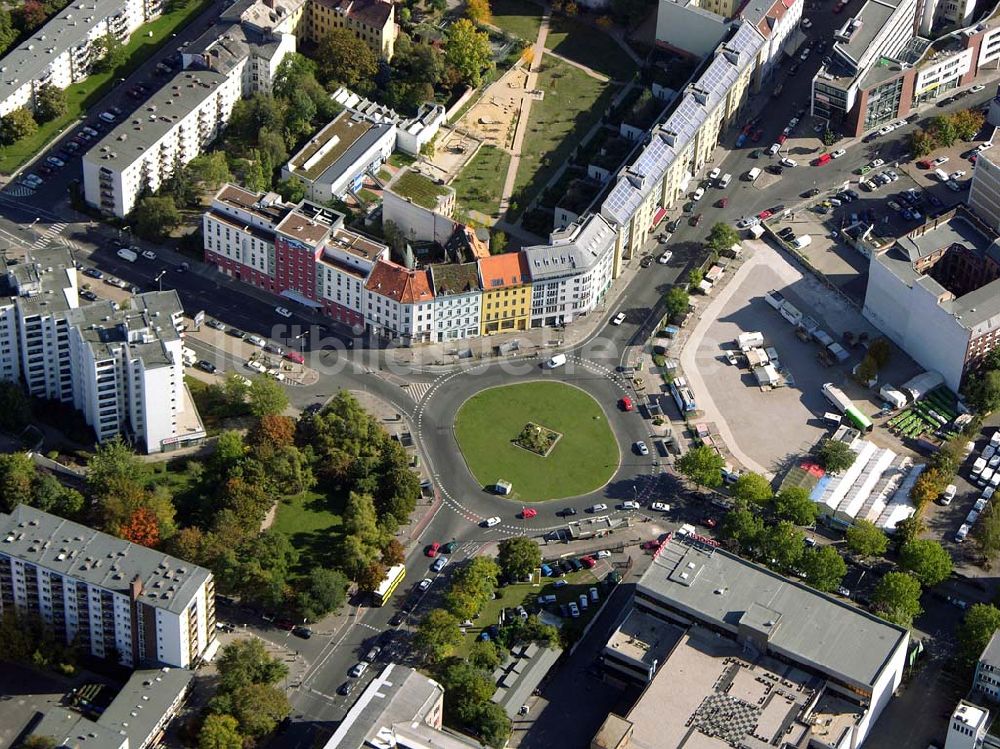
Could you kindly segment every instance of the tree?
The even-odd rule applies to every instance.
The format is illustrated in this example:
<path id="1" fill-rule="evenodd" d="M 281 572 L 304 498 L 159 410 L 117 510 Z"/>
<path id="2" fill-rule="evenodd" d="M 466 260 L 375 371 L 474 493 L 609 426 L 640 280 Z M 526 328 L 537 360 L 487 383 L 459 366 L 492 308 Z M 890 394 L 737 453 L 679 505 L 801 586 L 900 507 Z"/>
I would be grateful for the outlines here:
<path id="1" fill-rule="evenodd" d="M 262 168 L 260 156 L 258 151 L 255 148 L 251 153 L 250 158 L 243 175 L 243 181 L 248 190 L 256 192 L 261 192 L 269 189 L 270 183 Z"/>
<path id="2" fill-rule="evenodd" d="M 283 388 L 274 380 L 267 377 L 259 376 L 254 379 L 248 389 L 248 400 L 251 413 L 258 418 L 273 414 L 280 414 L 288 405 L 288 399 Z"/>
<path id="3" fill-rule="evenodd" d="M 474 87 L 478 87 L 482 80 L 482 72 L 492 65 L 491 53 L 488 34 L 478 31 L 468 19 L 459 19 L 450 27 L 445 48 L 445 61 L 458 72 L 462 80 Z"/>
<path id="4" fill-rule="evenodd" d="M 151 239 L 161 239 L 181 223 L 181 217 L 173 197 L 168 195 L 165 196 L 149 196 L 141 199 L 138 204 L 133 210 L 130 217 L 135 224 L 137 233 L 144 237 Z"/>
<path id="5" fill-rule="evenodd" d="M 233 716 L 226 714 L 211 714 L 206 717 L 198 736 L 198 749 L 243 749 L 243 738 L 238 730 L 238 722 Z"/>
<path id="6" fill-rule="evenodd" d="M 717 222 L 712 227 L 706 244 L 709 249 L 718 253 L 728 250 L 734 245 L 738 245 L 740 241 L 739 233 L 728 223 L 722 222 Z"/>
<path id="7" fill-rule="evenodd" d="M 31 403 L 23 388 L 16 382 L 3 379 L 0 383 L 0 430 L 16 434 L 22 431 L 32 421 Z"/>
<path id="8" fill-rule="evenodd" d="M 31 112 L 24 108 L 19 108 L 0 118 L 0 145 L 10 145 L 24 138 L 36 134 L 38 126 Z"/>
<path id="9" fill-rule="evenodd" d="M 993 605 L 977 603 L 971 606 L 966 613 L 965 617 L 958 629 L 958 649 L 961 660 L 970 665 L 976 662 L 994 634 L 1000 626 L 1000 609 Z"/>
<path id="10" fill-rule="evenodd" d="M 888 546 L 888 538 L 885 533 L 870 521 L 861 519 L 856 521 L 846 532 L 846 545 L 849 550 L 863 557 L 872 557 L 884 554 Z"/>
<path id="11" fill-rule="evenodd" d="M 910 541 L 919 537 L 923 532 L 925 528 L 925 524 L 922 518 L 921 512 L 919 510 L 914 514 L 898 523 L 897 524 L 893 539 L 897 548 Z"/>
<path id="12" fill-rule="evenodd" d="M 490 24 L 492 21 L 492 15 L 489 0 L 466 0 L 465 13 L 466 17 L 472 21 L 476 25 Z"/>
<path id="13" fill-rule="evenodd" d="M 829 592 L 836 590 L 841 583 L 847 571 L 846 562 L 833 546 L 822 546 L 805 549 L 798 564 L 804 573 L 805 582 L 820 591 Z"/>
<path id="14" fill-rule="evenodd" d="M 747 472 L 740 475 L 733 487 L 732 492 L 734 497 L 739 500 L 760 504 L 766 503 L 773 497 L 773 493 L 770 482 L 764 477 L 754 472 Z"/>
<path id="15" fill-rule="evenodd" d="M 726 514 L 723 519 L 721 529 L 722 535 L 726 538 L 731 539 L 743 549 L 748 549 L 754 547 L 764 534 L 764 522 L 760 516 L 752 512 L 744 505 L 740 505 Z"/>
<path id="16" fill-rule="evenodd" d="M 506 234 L 502 231 L 497 230 L 492 232 L 490 236 L 490 251 L 491 255 L 496 255 L 501 254 L 505 251 L 508 244 L 508 239 Z"/>
<path id="17" fill-rule="evenodd" d="M 304 582 L 300 582 L 298 586 L 297 606 L 301 614 L 310 621 L 318 621 L 329 613 L 339 609 L 346 599 L 346 591 L 348 582 L 344 574 L 339 571 L 316 567 L 311 570 Z"/>
<path id="18" fill-rule="evenodd" d="M 474 724 L 476 709 L 479 705 L 489 700 L 496 689 L 495 685 L 485 672 L 466 662 L 458 661 L 448 665 L 442 676 L 442 684 L 445 688 L 445 711 L 459 722 L 470 726 Z"/>
<path id="19" fill-rule="evenodd" d="M 773 508 L 776 515 L 781 519 L 787 520 L 797 525 L 804 526 L 812 525 L 815 521 L 817 514 L 817 505 L 810 499 L 808 491 L 801 487 L 787 487 L 774 496 Z"/>
<path id="20" fill-rule="evenodd" d="M 306 190 L 305 185 L 299 177 L 293 175 L 288 178 L 279 182 L 276 187 L 277 191 L 285 202 L 300 203 L 306 196 Z"/>
<path id="21" fill-rule="evenodd" d="M 31 504 L 41 510 L 66 518 L 72 519 L 79 518 L 84 508 L 85 502 L 83 495 L 76 490 L 62 485 L 54 476 L 48 473 L 37 473 L 32 485 L 32 497 Z"/>
<path id="22" fill-rule="evenodd" d="M 35 101 L 35 113 L 39 122 L 47 122 L 62 116 L 68 111 L 68 107 L 65 94 L 63 90 L 51 84 L 45 84 L 37 89 Z"/>
<path id="23" fill-rule="evenodd" d="M 910 148 L 915 157 L 919 158 L 928 155 L 934 151 L 937 145 L 933 136 L 927 131 L 918 127 L 909 136 Z"/>
<path id="24" fill-rule="evenodd" d="M 870 342 L 868 349 L 867 355 L 873 359 L 879 370 L 885 367 L 891 358 L 892 348 L 888 340 L 884 337 L 878 337 Z"/>
<path id="25" fill-rule="evenodd" d="M 703 445 L 690 450 L 677 460 L 677 468 L 682 474 L 700 486 L 711 488 L 719 486 L 722 482 L 721 471 L 725 464 L 725 460 L 720 454 L 710 447 Z"/>
<path id="26" fill-rule="evenodd" d="M 802 531 L 788 521 L 781 521 L 764 531 L 760 552 L 768 566 L 783 572 L 796 569 L 804 551 L 804 535 Z"/>
<path id="27" fill-rule="evenodd" d="M 20 504 L 33 504 L 33 485 L 37 475 L 34 463 L 27 453 L 18 452 L 14 453 L 0 454 L 0 510 L 9 513 Z"/>
<path id="28" fill-rule="evenodd" d="M 922 540 L 918 539 L 908 542 L 900 548 L 900 567 L 913 574 L 924 587 L 931 587 L 950 577 L 952 570 L 952 560 L 949 554 L 939 542 L 929 539 Z"/>
<path id="29" fill-rule="evenodd" d="M 497 559 L 500 569 L 506 578 L 511 581 L 522 580 L 531 574 L 541 563 L 541 550 L 537 543 L 528 537 L 514 537 L 500 541 Z"/>
<path id="30" fill-rule="evenodd" d="M 148 465 L 141 461 L 120 437 L 116 436 L 101 443 L 87 462 L 87 479 L 86 486 L 88 494 L 97 501 L 101 501 L 107 492 L 109 487 L 122 482 L 132 482 L 142 488 L 151 481 L 151 474 Z"/>
<path id="31" fill-rule="evenodd" d="M 470 647 L 467 659 L 472 666 L 489 674 L 503 662 L 503 656 L 500 649 L 496 643 L 492 641 L 476 640 Z"/>
<path id="32" fill-rule="evenodd" d="M 44 5 L 36 0 L 26 0 L 21 5 L 13 10 L 12 21 L 22 32 L 29 32 L 39 27 L 46 21 L 48 14 Z"/>
<path id="33" fill-rule="evenodd" d="M 17 36 L 17 32 L 13 27 L 13 23 L 11 15 L 5 8 L 0 11 L 0 54 L 4 54 L 12 45 L 16 40 Z"/>
<path id="34" fill-rule="evenodd" d="M 433 664 L 450 657 L 463 640 L 463 636 L 459 626 L 459 620 L 447 611 L 443 609 L 438 608 L 430 611 L 421 622 L 413 640 L 414 645 L 427 661 Z"/>
<path id="35" fill-rule="evenodd" d="M 242 687 L 231 694 L 223 694 L 209 706 L 213 711 L 230 713 L 238 721 L 240 733 L 252 739 L 260 738 L 274 731 L 278 723 L 291 712 L 291 706 L 282 690 L 270 684 L 254 683 Z"/>
<path id="36" fill-rule="evenodd" d="M 241 688 L 253 684 L 274 684 L 288 676 L 288 668 L 282 661 L 270 656 L 261 640 L 254 638 L 236 640 L 223 647 L 219 655 L 217 666 L 219 677 L 219 692 L 235 692 Z"/>
<path id="37" fill-rule="evenodd" d="M 987 564 L 992 564 L 993 559 L 1000 553 L 1000 512 L 996 511 L 991 502 L 972 529 L 972 534 L 980 551 L 986 560 Z"/>
<path id="38" fill-rule="evenodd" d="M 510 737 L 512 729 L 512 723 L 501 705 L 489 700 L 478 705 L 473 722 L 477 729 L 479 735 L 487 745 L 495 749 L 502 749 Z"/>
<path id="39" fill-rule="evenodd" d="M 858 456 L 846 442 L 828 438 L 821 441 L 818 451 L 818 457 L 820 462 L 827 471 L 833 473 L 841 473 L 852 465 Z"/>
<path id="40" fill-rule="evenodd" d="M 912 486 L 910 493 L 910 498 L 914 505 L 919 508 L 932 501 L 944 490 L 948 479 L 938 468 L 932 467 L 922 472 Z"/>
<path id="41" fill-rule="evenodd" d="M 116 530 L 115 535 L 136 544 L 152 548 L 157 547 L 160 541 L 158 517 L 152 510 L 146 507 L 139 507 L 133 511 L 126 521 Z"/>
<path id="42" fill-rule="evenodd" d="M 279 448 L 293 445 L 295 433 L 295 421 L 289 417 L 276 413 L 265 413 L 260 417 L 247 436 L 248 442 L 252 445 L 266 445 L 272 448 Z"/>
<path id="43" fill-rule="evenodd" d="M 362 569 L 361 574 L 357 577 L 358 589 L 363 592 L 370 593 L 374 592 L 387 576 L 387 568 L 381 561 L 372 561 L 367 566 Z"/>
<path id="44" fill-rule="evenodd" d="M 944 115 L 939 115 L 932 119 L 930 126 L 930 131 L 934 140 L 938 146 L 944 147 L 948 147 L 952 146 L 957 136 L 956 128 L 950 116 Z"/>
<path id="45" fill-rule="evenodd" d="M 983 126 L 985 121 L 985 117 L 983 113 L 977 110 L 973 110 L 969 109 L 956 112 L 951 117 L 951 121 L 958 138 L 967 141 L 973 140 Z"/>
<path id="46" fill-rule="evenodd" d="M 382 550 L 382 563 L 390 567 L 401 564 L 405 561 L 405 549 L 400 541 L 395 538 L 390 538 Z"/>
<path id="47" fill-rule="evenodd" d="M 104 73 L 114 71 L 128 60 L 127 53 L 122 43 L 113 35 L 109 33 L 95 40 L 91 46 L 91 55 L 92 61 L 90 67 L 91 73 Z"/>
<path id="48" fill-rule="evenodd" d="M 887 620 L 902 627 L 909 628 L 912 624 L 913 619 L 921 613 L 922 609 L 919 602 L 921 591 L 920 583 L 913 577 L 907 573 L 901 572 L 889 572 L 877 583 L 872 596 L 872 606 L 875 613 Z"/>
<path id="49" fill-rule="evenodd" d="M 379 546 L 379 534 L 377 526 L 377 515 L 372 495 L 356 492 L 351 492 L 346 503 L 344 514 L 344 530 L 347 535 L 358 537 L 364 543 L 375 546 Z"/>
<path id="50" fill-rule="evenodd" d="M 1000 371 L 994 370 L 976 373 L 971 376 L 966 386 L 966 391 L 970 402 L 977 412 L 985 415 L 1000 408 Z M 2 119 L 0 119 L 0 125 L 2 125 Z"/>
<path id="51" fill-rule="evenodd" d="M 211 190 L 215 190 L 223 183 L 233 180 L 224 151 L 212 151 L 198 156 L 189 163 L 188 168 L 193 179 Z"/>
<path id="52" fill-rule="evenodd" d="M 351 30 L 342 27 L 330 29 L 320 40 L 316 52 L 320 80 L 326 83 L 338 83 L 353 89 L 358 88 L 365 90 L 370 88 L 371 82 L 378 70 L 378 62 L 375 55 L 365 42 Z"/>
<path id="53" fill-rule="evenodd" d="M 693 268 L 688 275 L 688 285 L 691 290 L 696 290 L 704 279 L 704 274 L 699 268 Z"/>
<path id="54" fill-rule="evenodd" d="M 681 285 L 675 285 L 670 288 L 664 297 L 667 315 L 672 319 L 677 318 L 688 310 L 690 302 L 689 294 L 686 288 Z"/>

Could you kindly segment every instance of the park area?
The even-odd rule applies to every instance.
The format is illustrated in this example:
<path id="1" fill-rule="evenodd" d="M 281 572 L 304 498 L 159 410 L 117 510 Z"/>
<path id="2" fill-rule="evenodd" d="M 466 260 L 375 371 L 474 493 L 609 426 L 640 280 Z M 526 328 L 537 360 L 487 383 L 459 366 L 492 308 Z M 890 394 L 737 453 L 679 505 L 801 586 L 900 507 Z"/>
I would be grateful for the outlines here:
<path id="1" fill-rule="evenodd" d="M 490 216 L 497 214 L 504 180 L 510 163 L 510 154 L 494 146 L 483 145 L 455 180 L 450 185 L 456 192 L 456 199 L 466 210 L 474 210 Z"/>
<path id="2" fill-rule="evenodd" d="M 494 485 L 499 478 L 513 483 L 513 497 L 526 503 L 587 494 L 600 488 L 609 481 L 617 469 L 620 455 L 616 440 L 602 409 L 590 395 L 574 387 L 556 382 L 534 382 L 488 389 L 472 397 L 463 404 L 456 417 L 455 434 L 467 465 L 478 482 L 485 487 Z M 514 443 L 530 422 L 561 435 L 545 457 Z"/>

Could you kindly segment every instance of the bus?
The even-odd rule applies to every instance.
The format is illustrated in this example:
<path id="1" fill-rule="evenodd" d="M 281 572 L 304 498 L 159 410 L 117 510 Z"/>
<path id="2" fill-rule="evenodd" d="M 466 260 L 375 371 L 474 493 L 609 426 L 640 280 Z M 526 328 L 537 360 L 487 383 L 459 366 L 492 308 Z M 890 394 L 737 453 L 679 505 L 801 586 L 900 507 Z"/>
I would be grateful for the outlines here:
<path id="1" fill-rule="evenodd" d="M 845 416 L 850 423 L 862 433 L 867 433 L 873 431 L 873 424 L 856 406 L 852 405 L 845 410 Z"/>
<path id="2" fill-rule="evenodd" d="M 385 578 L 373 593 L 374 606 L 383 606 L 390 598 L 405 577 L 405 566 L 401 564 L 392 567 L 388 570 Z"/>

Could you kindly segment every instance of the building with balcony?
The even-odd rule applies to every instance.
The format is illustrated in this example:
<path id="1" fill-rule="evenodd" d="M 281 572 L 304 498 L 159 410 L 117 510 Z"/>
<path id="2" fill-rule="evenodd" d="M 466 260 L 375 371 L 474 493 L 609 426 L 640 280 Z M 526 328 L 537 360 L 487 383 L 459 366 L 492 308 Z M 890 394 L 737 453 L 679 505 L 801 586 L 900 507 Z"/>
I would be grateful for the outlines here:
<path id="1" fill-rule="evenodd" d="M 186 668 L 196 666 L 215 637 L 215 596 L 213 575 L 206 569 L 21 504 L 8 515 L 0 514 L 0 612 L 14 610 L 23 615 L 35 615 L 63 641 L 77 644 L 99 658 L 114 658 L 129 667 L 164 665 Z"/>
<path id="2" fill-rule="evenodd" d="M 110 34 L 124 43 L 138 27 L 160 14 L 159 3 L 147 4 L 138 0 L 89 0 L 85 3 L 71 3 L 9 51 L 0 61 L 0 117 L 22 107 L 34 110 L 38 89 L 47 84 L 63 89 L 87 77 L 93 58 L 93 41 Z"/>
<path id="3" fill-rule="evenodd" d="M 358 38 L 364 41 L 379 59 L 391 60 L 397 35 L 397 28 L 395 23 L 394 4 L 386 0 L 308 0 L 304 27 L 306 39 L 317 45 L 327 33 L 335 28 L 345 28 L 355 33 Z"/>

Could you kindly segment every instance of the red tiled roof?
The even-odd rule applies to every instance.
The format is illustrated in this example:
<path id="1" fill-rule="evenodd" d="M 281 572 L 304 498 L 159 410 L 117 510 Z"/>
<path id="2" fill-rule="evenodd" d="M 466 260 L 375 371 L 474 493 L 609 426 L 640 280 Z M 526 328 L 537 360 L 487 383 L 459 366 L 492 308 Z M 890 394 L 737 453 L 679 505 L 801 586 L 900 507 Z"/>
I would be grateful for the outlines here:
<path id="1" fill-rule="evenodd" d="M 425 303 L 433 300 L 433 293 L 426 269 L 410 270 L 393 262 L 385 261 L 379 261 L 374 267 L 365 285 L 367 289 L 403 304 Z"/>
<path id="2" fill-rule="evenodd" d="M 519 286 L 530 283 L 529 268 L 521 252 L 511 252 L 479 259 L 479 268 L 484 292 L 499 288 Z"/>

